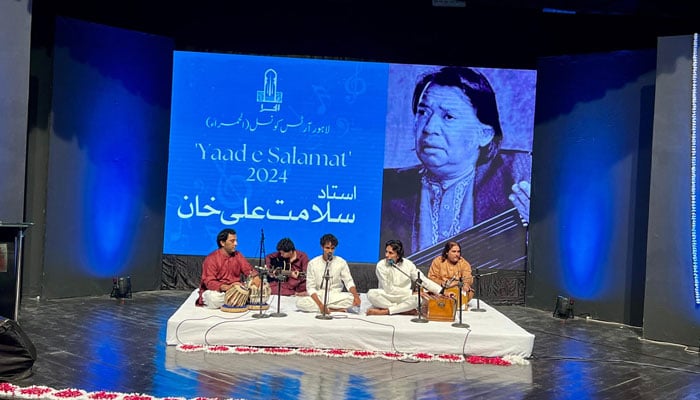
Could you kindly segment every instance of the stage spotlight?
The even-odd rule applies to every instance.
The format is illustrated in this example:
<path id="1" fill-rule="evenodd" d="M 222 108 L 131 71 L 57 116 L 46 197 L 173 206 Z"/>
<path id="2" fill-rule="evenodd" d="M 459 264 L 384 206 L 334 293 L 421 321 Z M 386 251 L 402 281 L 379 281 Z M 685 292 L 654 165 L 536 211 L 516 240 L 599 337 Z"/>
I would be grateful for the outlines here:
<path id="1" fill-rule="evenodd" d="M 574 300 L 567 297 L 562 296 L 558 296 L 556 300 L 555 308 L 553 314 L 554 317 L 562 318 L 563 319 L 574 318 Z"/>
<path id="2" fill-rule="evenodd" d="M 119 298 L 117 299 L 132 298 L 132 292 L 131 285 L 130 276 L 125 277 L 118 277 L 120 278 L 114 277 L 113 280 L 113 288 L 110 297 Z"/>

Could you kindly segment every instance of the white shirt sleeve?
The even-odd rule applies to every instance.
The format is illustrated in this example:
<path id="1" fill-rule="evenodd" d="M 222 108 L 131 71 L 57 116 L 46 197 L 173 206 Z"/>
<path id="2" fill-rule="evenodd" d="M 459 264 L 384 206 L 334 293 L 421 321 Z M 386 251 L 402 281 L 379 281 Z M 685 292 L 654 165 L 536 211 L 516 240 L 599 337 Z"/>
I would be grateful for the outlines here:
<path id="1" fill-rule="evenodd" d="M 442 290 L 442 286 L 429 279 L 425 273 L 424 275 L 421 271 L 420 276 L 421 283 L 422 281 L 421 287 L 437 295 Z M 408 263 L 412 266 L 411 273 L 411 277 L 414 281 L 418 279 L 418 273 L 420 272 L 418 269 L 410 260 L 404 259 L 404 263 Z"/>
<path id="2" fill-rule="evenodd" d="M 308 294 L 311 295 L 319 291 L 323 276 L 323 272 L 325 268 L 325 263 L 324 265 L 321 255 L 313 259 L 308 263 L 307 268 L 306 283 L 307 289 Z"/>
<path id="3" fill-rule="evenodd" d="M 345 260 L 339 257 L 335 257 L 342 263 L 340 269 L 340 277 L 342 282 L 349 291 L 350 288 L 356 286 L 350 272 L 349 266 Z"/>

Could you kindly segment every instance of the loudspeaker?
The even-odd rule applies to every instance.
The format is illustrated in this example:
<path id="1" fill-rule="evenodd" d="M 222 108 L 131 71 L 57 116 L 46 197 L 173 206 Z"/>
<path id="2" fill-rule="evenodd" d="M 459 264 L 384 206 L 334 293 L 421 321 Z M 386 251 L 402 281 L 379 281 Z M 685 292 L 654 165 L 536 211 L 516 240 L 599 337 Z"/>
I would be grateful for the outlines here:
<path id="1" fill-rule="evenodd" d="M 132 292 L 130 276 L 125 277 L 113 278 L 113 288 L 110 297 L 119 298 L 121 299 L 126 298 L 132 298 Z"/>
<path id="2" fill-rule="evenodd" d="M 31 368 L 36 360 L 37 356 L 35 347 L 16 321 L 0 317 L 0 378 L 9 380 L 12 379 L 22 379 L 31 376 L 32 372 Z"/>
<path id="3" fill-rule="evenodd" d="M 574 318 L 574 300 L 563 296 L 558 296 L 556 301 L 555 308 L 553 314 L 554 317 L 562 318 L 563 319 Z"/>

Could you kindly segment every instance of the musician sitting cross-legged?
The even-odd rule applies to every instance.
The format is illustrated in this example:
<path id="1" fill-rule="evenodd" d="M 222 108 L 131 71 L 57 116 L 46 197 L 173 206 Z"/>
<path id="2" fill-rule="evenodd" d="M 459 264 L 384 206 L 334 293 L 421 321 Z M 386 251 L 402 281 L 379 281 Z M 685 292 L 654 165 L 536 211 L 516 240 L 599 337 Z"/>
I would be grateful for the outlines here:
<path id="1" fill-rule="evenodd" d="M 307 286 L 308 296 L 298 296 L 296 303 L 297 309 L 306 312 L 321 312 L 325 314 L 335 311 L 344 312 L 358 308 L 361 304 L 361 299 L 358 293 L 347 262 L 342 258 L 335 255 L 335 250 L 338 244 L 338 240 L 333 234 L 325 234 L 320 238 L 320 243 L 323 254 L 316 257 L 308 262 Z M 347 288 L 347 292 L 343 291 L 343 287 Z"/>
<path id="2" fill-rule="evenodd" d="M 245 286 L 245 277 L 254 277 L 253 282 L 259 286 L 261 281 L 257 273 L 249 263 L 242 253 L 236 250 L 238 243 L 236 230 L 226 228 L 222 230 L 216 237 L 218 248 L 210 253 L 203 261 L 199 296 L 195 305 L 214 309 L 219 308 L 226 303 L 226 293 L 236 286 Z"/>
<path id="3" fill-rule="evenodd" d="M 467 304 L 472 297 L 474 293 L 471 288 L 473 283 L 473 278 L 470 264 L 461 255 L 461 245 L 453 240 L 446 243 L 441 255 L 437 257 L 432 261 L 428 274 L 429 279 L 440 284 L 445 288 L 444 293 L 453 297 L 457 298 L 459 291 L 458 285 L 461 277 L 462 283 L 462 308 L 466 309 Z"/>
<path id="4" fill-rule="evenodd" d="M 295 248 L 293 241 L 289 238 L 283 238 L 277 244 L 277 251 L 267 255 L 265 258 L 265 265 L 270 268 L 270 275 L 272 279 L 278 280 L 278 282 L 272 282 L 271 287 L 272 294 L 278 294 L 278 289 L 282 296 L 307 296 L 306 283 L 306 274 L 309 261 L 308 255 L 304 252 Z"/>
<path id="5" fill-rule="evenodd" d="M 398 240 L 388 240 L 385 246 L 385 259 L 380 260 L 376 266 L 376 273 L 379 283 L 379 287 L 368 291 L 367 295 L 372 307 L 367 310 L 367 315 L 415 314 L 417 309 L 418 299 L 412 290 L 413 282 L 419 283 L 422 287 L 435 294 L 440 294 L 442 287 L 424 276 L 420 276 L 420 282 L 418 282 L 420 272 L 413 262 L 405 258 L 402 242 Z"/>

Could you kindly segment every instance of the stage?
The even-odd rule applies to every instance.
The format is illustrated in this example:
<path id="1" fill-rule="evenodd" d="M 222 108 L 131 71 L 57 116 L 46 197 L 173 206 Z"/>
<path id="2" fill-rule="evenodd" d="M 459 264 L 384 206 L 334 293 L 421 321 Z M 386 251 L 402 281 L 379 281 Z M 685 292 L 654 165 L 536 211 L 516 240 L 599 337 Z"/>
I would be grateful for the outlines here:
<path id="1" fill-rule="evenodd" d="M 286 317 L 255 318 L 261 311 L 248 311 L 241 313 L 231 313 L 194 306 L 198 293 L 196 289 L 167 321 L 166 341 L 168 345 L 190 344 L 211 346 L 216 345 L 260 347 L 278 347 L 357 350 L 411 353 L 422 352 L 434 354 L 460 354 L 489 357 L 515 356 L 530 357 L 534 343 L 534 335 L 526 331 L 508 318 L 481 300 L 479 305 L 485 312 L 462 311 L 462 322 L 471 326 L 467 328 L 452 327 L 453 322 L 430 321 L 426 323 L 411 322 L 415 317 L 403 315 L 385 316 L 367 316 L 366 311 L 370 305 L 365 293 L 361 294 L 362 306 L 359 314 L 343 313 L 331 313 L 332 319 L 328 320 L 317 319 L 316 314 L 297 311 L 294 297 L 281 296 L 280 301 L 280 312 L 287 313 Z M 262 314 L 276 313 L 278 297 L 273 295 L 269 300 L 270 308 Z M 472 299 L 468 308 L 476 308 L 476 300 Z M 455 321 L 459 323 L 459 310 Z"/>

